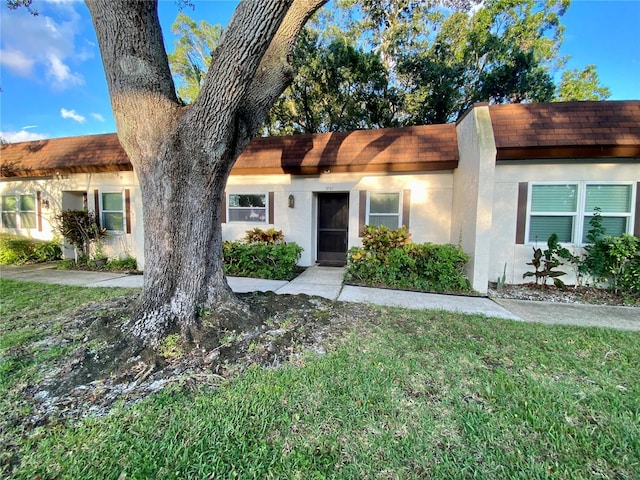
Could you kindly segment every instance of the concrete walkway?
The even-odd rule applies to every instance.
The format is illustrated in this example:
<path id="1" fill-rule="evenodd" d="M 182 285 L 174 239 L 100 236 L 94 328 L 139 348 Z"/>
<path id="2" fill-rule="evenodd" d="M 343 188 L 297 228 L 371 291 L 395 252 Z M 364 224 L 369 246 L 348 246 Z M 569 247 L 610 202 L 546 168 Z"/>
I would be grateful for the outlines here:
<path id="1" fill-rule="evenodd" d="M 628 330 L 640 331 L 640 308 L 599 306 L 576 304 L 561 304 L 544 302 L 500 299 L 493 300 L 485 297 L 475 297 L 433 294 L 342 285 L 343 268 L 312 266 L 291 282 L 237 277 L 229 277 L 228 282 L 234 292 L 241 293 L 256 291 L 273 291 L 278 294 L 303 294 L 323 297 L 327 299 L 417 309 L 430 309 L 469 313 L 514 320 L 587 326 L 600 326 Z M 57 270 L 50 264 L 0 267 L 0 278 L 28 281 L 92 287 L 119 287 L 142 288 L 143 276 L 103 272 L 93 272 L 69 270 Z"/>

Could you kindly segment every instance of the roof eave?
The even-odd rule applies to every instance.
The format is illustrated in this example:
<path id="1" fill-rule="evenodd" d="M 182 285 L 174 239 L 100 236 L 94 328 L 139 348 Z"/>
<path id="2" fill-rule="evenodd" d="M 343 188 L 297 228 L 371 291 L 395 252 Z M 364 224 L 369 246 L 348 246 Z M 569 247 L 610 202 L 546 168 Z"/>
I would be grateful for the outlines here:
<path id="1" fill-rule="evenodd" d="M 613 145 L 573 146 L 568 145 L 566 146 L 552 146 L 534 147 L 530 146 L 508 147 L 498 148 L 496 158 L 497 162 L 504 161 L 523 160 L 538 159 L 555 160 L 584 158 L 609 159 L 633 158 L 640 157 L 640 145 Z"/>

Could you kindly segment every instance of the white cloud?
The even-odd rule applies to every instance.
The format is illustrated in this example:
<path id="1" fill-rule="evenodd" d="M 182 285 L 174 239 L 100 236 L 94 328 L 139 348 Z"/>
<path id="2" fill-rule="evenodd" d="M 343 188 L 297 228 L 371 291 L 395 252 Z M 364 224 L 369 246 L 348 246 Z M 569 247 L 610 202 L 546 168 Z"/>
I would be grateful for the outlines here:
<path id="1" fill-rule="evenodd" d="M 39 15 L 34 17 L 23 8 L 12 11 L 4 11 L 0 17 L 0 28 L 2 32 L 2 51 L 0 51 L 0 63 L 9 71 L 17 75 L 36 80 L 47 79 L 51 87 L 57 90 L 84 84 L 84 78 L 73 66 L 95 55 L 95 47 L 87 49 L 87 44 L 81 36 L 85 27 L 81 16 L 75 8 L 82 8 L 80 3 L 65 2 L 58 4 L 45 2 L 38 5 Z"/>
<path id="2" fill-rule="evenodd" d="M 53 77 L 54 81 L 59 85 L 81 85 L 85 83 L 81 75 L 72 73 L 69 67 L 61 61 L 62 60 L 52 53 L 49 57 L 49 68 L 47 72 L 47 77 Z"/>
<path id="3" fill-rule="evenodd" d="M 101 114 L 97 113 L 91 113 L 90 115 L 96 120 L 100 122 L 105 122 L 105 119 Z"/>
<path id="4" fill-rule="evenodd" d="M 62 117 L 62 118 L 69 119 L 71 119 L 79 123 L 84 123 L 87 119 L 73 110 L 68 110 L 62 107 L 60 112 Z"/>
<path id="5" fill-rule="evenodd" d="M 26 53 L 15 50 L 0 49 L 0 65 L 1 65 L 11 70 L 20 76 L 25 77 L 29 76 L 34 65 L 35 61 L 24 54 Z"/>
<path id="6" fill-rule="evenodd" d="M 29 141 L 39 140 L 43 139 L 48 138 L 48 134 L 41 134 L 32 132 L 28 132 L 23 129 L 23 130 L 15 132 L 9 132 L 0 131 L 0 138 L 9 143 L 15 143 Z"/>

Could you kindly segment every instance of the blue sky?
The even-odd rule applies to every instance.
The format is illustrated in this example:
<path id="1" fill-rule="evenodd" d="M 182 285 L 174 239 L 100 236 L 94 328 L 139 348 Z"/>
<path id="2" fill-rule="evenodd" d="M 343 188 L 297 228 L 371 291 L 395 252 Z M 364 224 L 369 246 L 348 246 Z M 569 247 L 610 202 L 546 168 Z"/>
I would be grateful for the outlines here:
<path id="1" fill-rule="evenodd" d="M 10 142 L 69 136 L 113 132 L 115 128 L 104 74 L 90 17 L 83 2 L 67 0 L 44 1 L 36 0 L 34 5 L 41 15 L 34 17 L 24 10 L 10 11 L 2 4 L 0 11 L 1 30 L 0 53 L 0 136 Z M 612 90 L 610 100 L 640 99 L 640 0 L 574 0 L 563 20 L 566 30 L 561 54 L 572 56 L 567 67 L 581 69 L 590 64 L 596 64 L 601 82 Z M 195 11 L 188 8 L 184 12 L 196 19 L 204 18 L 211 23 L 227 24 L 237 1 L 195 1 Z M 177 14 L 177 6 L 173 0 L 160 0 L 160 16 L 168 50 L 174 49 L 170 28 Z"/>

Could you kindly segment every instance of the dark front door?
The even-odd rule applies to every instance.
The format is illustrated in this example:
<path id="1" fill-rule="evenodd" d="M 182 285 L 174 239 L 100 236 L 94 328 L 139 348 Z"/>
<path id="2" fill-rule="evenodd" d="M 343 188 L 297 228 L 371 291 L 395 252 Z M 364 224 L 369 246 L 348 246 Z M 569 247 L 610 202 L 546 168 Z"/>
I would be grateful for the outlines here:
<path id="1" fill-rule="evenodd" d="M 348 201 L 349 197 L 348 193 L 320 193 L 318 196 L 318 250 L 317 261 L 322 265 L 345 265 L 348 239 L 348 231 L 349 209 Z"/>

